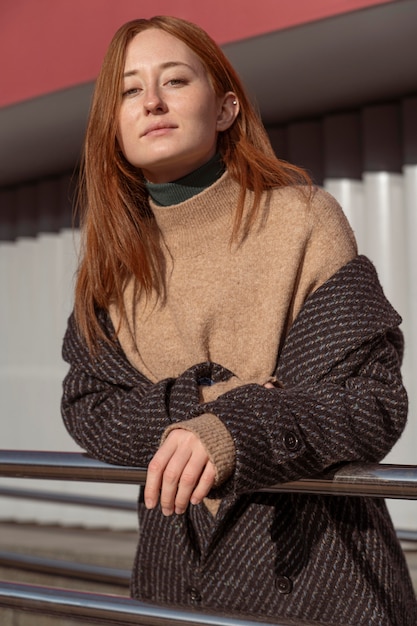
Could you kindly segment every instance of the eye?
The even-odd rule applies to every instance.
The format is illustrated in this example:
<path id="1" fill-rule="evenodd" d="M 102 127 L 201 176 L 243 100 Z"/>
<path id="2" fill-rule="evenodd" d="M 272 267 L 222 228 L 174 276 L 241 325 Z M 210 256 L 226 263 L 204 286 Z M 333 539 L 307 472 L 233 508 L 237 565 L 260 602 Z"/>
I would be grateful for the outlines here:
<path id="1" fill-rule="evenodd" d="M 136 87 L 132 88 L 129 88 L 122 92 L 122 96 L 125 97 L 133 96 L 138 94 L 140 91 L 140 89 Z"/>
<path id="2" fill-rule="evenodd" d="M 180 78 L 174 78 L 167 81 L 167 85 L 175 87 L 184 85 L 188 82 L 184 79 Z"/>

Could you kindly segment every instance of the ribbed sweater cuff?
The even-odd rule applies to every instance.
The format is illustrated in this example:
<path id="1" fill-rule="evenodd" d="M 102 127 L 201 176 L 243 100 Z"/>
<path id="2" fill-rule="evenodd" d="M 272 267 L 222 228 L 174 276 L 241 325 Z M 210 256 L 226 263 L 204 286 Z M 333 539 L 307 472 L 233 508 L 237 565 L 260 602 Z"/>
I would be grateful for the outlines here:
<path id="1" fill-rule="evenodd" d="M 165 431 L 162 437 L 161 443 L 163 443 L 170 432 L 176 429 L 184 429 L 195 433 L 200 439 L 207 451 L 210 460 L 213 464 L 216 470 L 215 485 L 217 487 L 230 477 L 234 470 L 235 464 L 235 446 L 231 435 L 219 418 L 215 415 L 210 413 L 206 413 L 192 419 L 172 424 Z"/>

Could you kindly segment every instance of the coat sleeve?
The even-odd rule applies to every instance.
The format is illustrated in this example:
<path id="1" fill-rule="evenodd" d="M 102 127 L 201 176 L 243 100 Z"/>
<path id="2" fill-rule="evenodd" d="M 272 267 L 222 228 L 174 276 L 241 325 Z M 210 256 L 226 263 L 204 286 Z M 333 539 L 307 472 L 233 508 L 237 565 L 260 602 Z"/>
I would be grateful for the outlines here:
<path id="1" fill-rule="evenodd" d="M 271 390 L 257 385 L 246 385 L 225 394 L 213 402 L 200 407 L 200 412 L 212 412 L 222 421 L 231 434 L 235 445 L 236 457 L 235 471 L 224 484 L 212 492 L 211 496 L 218 497 L 252 491 L 273 484 L 315 475 L 341 462 L 379 462 L 389 451 L 400 435 L 406 423 L 408 403 L 400 372 L 402 337 L 398 325 L 401 320 L 385 298 L 371 263 L 360 257 L 346 266 L 312 296 L 291 330 L 278 362 L 277 376 L 283 387 Z"/>
<path id="2" fill-rule="evenodd" d="M 94 457 L 107 462 L 135 466 L 146 466 L 158 448 L 163 431 L 174 422 L 188 419 L 191 409 L 199 404 L 199 382 L 206 368 L 204 364 L 194 366 L 175 379 L 171 378 L 153 384 L 129 363 L 117 341 L 102 342 L 96 356 L 92 356 L 78 331 L 73 313 L 69 319 L 63 345 L 63 357 L 70 367 L 63 383 L 61 410 L 64 423 L 68 431 L 78 445 Z M 103 329 L 109 338 L 114 334 L 108 314 L 101 310 L 98 316 Z M 218 374 L 218 380 L 230 378 L 230 372 Z"/>

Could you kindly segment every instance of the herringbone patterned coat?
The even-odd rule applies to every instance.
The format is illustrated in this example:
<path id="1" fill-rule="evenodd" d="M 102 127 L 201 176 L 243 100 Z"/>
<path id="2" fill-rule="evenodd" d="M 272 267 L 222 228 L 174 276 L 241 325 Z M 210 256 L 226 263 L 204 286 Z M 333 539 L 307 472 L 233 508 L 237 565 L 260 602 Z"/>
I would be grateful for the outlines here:
<path id="1" fill-rule="evenodd" d="M 404 428 L 408 402 L 401 381 L 402 336 L 398 328 L 400 319 L 383 295 L 373 265 L 364 257 L 355 258 L 310 296 L 295 322 L 280 353 L 275 373 L 283 387 L 273 391 L 257 385 L 244 385 L 205 405 L 199 404 L 199 379 L 208 377 L 215 381 L 226 380 L 231 374 L 220 365 L 209 363 L 195 365 L 178 378 L 152 384 L 130 365 L 118 344 L 103 344 L 98 358 L 91 358 L 70 317 L 63 353 L 71 367 L 64 383 L 63 420 L 74 439 L 94 457 L 110 462 L 146 466 L 158 447 L 162 433 L 169 424 L 209 412 L 219 416 L 231 433 L 236 447 L 236 468 L 231 478 L 209 495 L 224 498 L 214 519 L 203 504 L 191 508 L 182 516 L 163 517 L 159 510 L 148 511 L 140 504 L 140 540 L 132 580 L 132 595 L 142 600 L 265 616 L 293 618 L 329 624 L 360 626 L 416 626 L 417 609 L 408 571 L 384 503 L 381 499 L 262 493 L 257 490 L 272 484 L 311 476 L 340 463 L 352 461 L 377 462 L 386 455 Z M 100 313 L 104 329 L 113 332 L 106 314 Z"/>

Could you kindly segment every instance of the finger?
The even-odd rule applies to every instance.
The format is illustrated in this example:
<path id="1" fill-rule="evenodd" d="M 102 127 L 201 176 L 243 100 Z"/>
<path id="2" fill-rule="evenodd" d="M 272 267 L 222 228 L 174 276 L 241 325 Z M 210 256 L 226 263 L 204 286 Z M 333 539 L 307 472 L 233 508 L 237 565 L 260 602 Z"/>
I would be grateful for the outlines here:
<path id="1" fill-rule="evenodd" d="M 190 461 L 192 454 L 192 450 L 178 448 L 165 469 L 162 479 L 160 498 L 161 507 L 163 515 L 172 515 L 177 509 L 175 505 L 178 497 L 178 511 L 183 513 L 188 505 L 190 495 L 203 469 L 202 465 L 197 467 L 195 461 Z"/>
<path id="2" fill-rule="evenodd" d="M 162 482 L 161 494 L 160 498 L 162 511 L 164 515 L 171 515 L 174 511 L 179 514 L 184 513 L 189 503 L 191 495 L 201 477 L 208 461 L 208 456 L 206 450 L 199 440 L 192 436 L 193 442 L 192 446 L 188 445 L 184 449 L 179 445 L 165 470 Z"/>
<path id="3" fill-rule="evenodd" d="M 195 488 L 192 493 L 190 498 L 190 502 L 194 505 L 199 504 L 208 494 L 214 485 L 216 473 L 214 464 L 209 461 L 206 465 Z"/>
<path id="4" fill-rule="evenodd" d="M 194 453 L 185 467 L 180 478 L 175 499 L 175 513 L 180 514 L 184 513 L 189 504 L 192 493 L 193 493 L 205 470 L 207 462 L 207 453 L 203 450 L 198 453 Z"/>
<path id="5" fill-rule="evenodd" d="M 178 510 L 183 512 L 188 505 L 190 495 L 205 466 L 208 459 L 207 454 L 198 437 L 193 433 L 189 431 L 181 429 L 176 429 L 169 434 L 163 445 L 160 449 L 161 451 L 170 442 L 171 445 L 164 452 L 171 455 L 163 472 L 160 488 L 160 502 L 163 515 L 171 515 L 175 510 L 175 502 L 179 491 L 179 499 Z"/>
<path id="6" fill-rule="evenodd" d="M 148 466 L 147 474 L 144 491 L 144 499 L 145 505 L 148 509 L 152 509 L 157 505 L 159 498 L 159 494 L 162 481 L 162 475 L 163 467 L 154 456 Z"/>
<path id="7" fill-rule="evenodd" d="M 175 451 L 175 446 L 172 441 L 168 438 L 155 454 L 148 466 L 144 494 L 145 506 L 150 509 L 153 508 L 158 504 L 159 500 L 163 477 L 164 472 L 171 458 Z"/>

